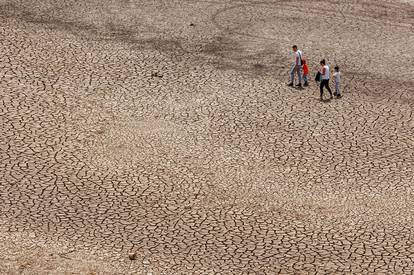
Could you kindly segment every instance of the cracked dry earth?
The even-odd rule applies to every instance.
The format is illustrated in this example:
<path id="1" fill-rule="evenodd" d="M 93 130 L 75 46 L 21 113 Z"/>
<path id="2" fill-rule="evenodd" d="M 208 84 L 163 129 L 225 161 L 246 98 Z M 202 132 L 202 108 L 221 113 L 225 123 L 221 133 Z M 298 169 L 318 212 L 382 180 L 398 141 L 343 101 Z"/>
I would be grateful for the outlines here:
<path id="1" fill-rule="evenodd" d="M 414 5 L 412 1 L 359 0 L 293 1 L 224 1 L 52 0 L 0 0 L 0 240 L 0 274 L 358 274 L 412 274 L 414 267 L 414 123 L 413 118 L 414 96 Z M 313 83 L 305 90 L 289 89 L 286 85 L 291 56 L 289 50 L 294 42 L 303 50 L 313 68 L 322 57 L 342 68 L 344 99 L 318 102 L 318 87 Z M 137 253 L 134 261 L 128 260 L 128 253 Z"/>

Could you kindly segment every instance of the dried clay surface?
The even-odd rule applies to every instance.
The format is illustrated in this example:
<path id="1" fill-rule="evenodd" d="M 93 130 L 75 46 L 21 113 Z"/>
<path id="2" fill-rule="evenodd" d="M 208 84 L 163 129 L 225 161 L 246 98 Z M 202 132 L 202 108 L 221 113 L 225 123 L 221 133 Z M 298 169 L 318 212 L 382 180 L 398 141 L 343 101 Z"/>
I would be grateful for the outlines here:
<path id="1" fill-rule="evenodd" d="M 361 0 L 287 1 L 100 0 L 14 0 L 0 0 L 0 274 L 393 274 L 411 274 L 414 269 L 414 117 L 414 5 L 412 1 Z M 331 66 L 341 66 L 343 99 L 320 101 L 316 82 L 304 89 L 287 88 L 292 44 L 297 44 L 307 57 L 312 74 L 320 59 L 325 58 Z"/>

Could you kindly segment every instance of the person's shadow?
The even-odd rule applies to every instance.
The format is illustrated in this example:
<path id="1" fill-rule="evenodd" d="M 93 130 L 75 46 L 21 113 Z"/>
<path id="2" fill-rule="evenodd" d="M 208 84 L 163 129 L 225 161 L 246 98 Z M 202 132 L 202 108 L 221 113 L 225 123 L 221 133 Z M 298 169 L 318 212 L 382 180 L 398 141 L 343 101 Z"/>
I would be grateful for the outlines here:
<path id="1" fill-rule="evenodd" d="M 316 98 L 317 101 L 324 103 L 328 103 L 332 101 L 332 99 L 330 98 L 325 98 L 321 100 L 320 98 Z"/>

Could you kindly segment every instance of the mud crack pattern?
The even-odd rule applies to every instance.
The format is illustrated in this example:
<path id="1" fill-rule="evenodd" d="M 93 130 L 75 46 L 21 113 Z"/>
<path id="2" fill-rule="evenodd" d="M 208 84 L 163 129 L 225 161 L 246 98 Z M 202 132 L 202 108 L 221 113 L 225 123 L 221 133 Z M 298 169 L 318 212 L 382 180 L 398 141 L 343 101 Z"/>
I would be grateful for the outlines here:
<path id="1" fill-rule="evenodd" d="M 101 249 L 112 255 L 112 261 L 122 260 L 131 252 L 137 252 L 137 260 L 130 267 L 131 271 L 144 269 L 155 274 L 218 274 L 375 273 L 410 274 L 414 268 L 413 208 L 414 126 L 413 37 L 414 9 L 413 3 L 393 1 L 166 1 L 49 1 L 0 1 L 0 119 L 0 222 L 8 232 L 30 232 L 45 239 L 68 243 L 77 249 Z M 302 47 L 313 68 L 322 57 L 342 67 L 344 99 L 318 103 L 318 89 L 313 83 L 307 90 L 288 89 L 285 85 L 292 41 Z"/>

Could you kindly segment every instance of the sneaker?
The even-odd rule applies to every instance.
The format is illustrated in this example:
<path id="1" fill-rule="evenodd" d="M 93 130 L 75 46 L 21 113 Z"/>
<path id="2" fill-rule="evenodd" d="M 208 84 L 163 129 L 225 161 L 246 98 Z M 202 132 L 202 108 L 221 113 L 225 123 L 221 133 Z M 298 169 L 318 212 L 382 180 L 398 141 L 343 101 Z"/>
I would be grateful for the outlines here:
<path id="1" fill-rule="evenodd" d="M 305 82 L 303 86 L 305 87 L 309 86 L 308 82 Z"/>
<path id="2" fill-rule="evenodd" d="M 330 100 L 333 99 L 333 95 L 331 95 L 330 98 Z"/>
<path id="3" fill-rule="evenodd" d="M 338 93 L 337 98 L 342 98 L 342 96 L 343 95 L 339 94 Z"/>
<path id="4" fill-rule="evenodd" d="M 299 83 L 295 86 L 298 87 L 302 87 L 301 83 Z"/>
<path id="5" fill-rule="evenodd" d="M 287 86 L 292 87 L 293 87 L 293 82 L 292 82 L 287 85 Z"/>

